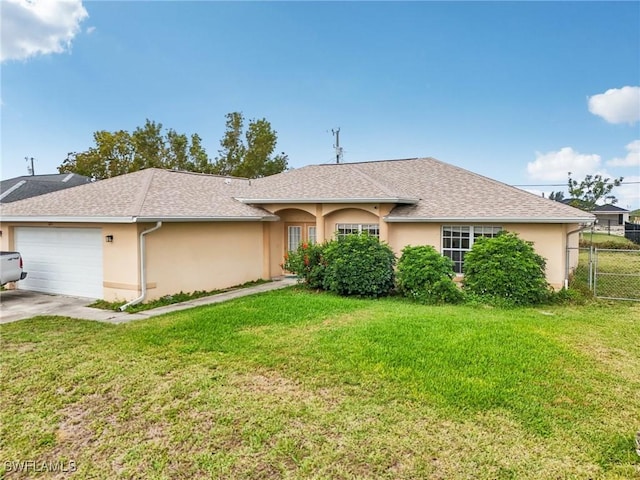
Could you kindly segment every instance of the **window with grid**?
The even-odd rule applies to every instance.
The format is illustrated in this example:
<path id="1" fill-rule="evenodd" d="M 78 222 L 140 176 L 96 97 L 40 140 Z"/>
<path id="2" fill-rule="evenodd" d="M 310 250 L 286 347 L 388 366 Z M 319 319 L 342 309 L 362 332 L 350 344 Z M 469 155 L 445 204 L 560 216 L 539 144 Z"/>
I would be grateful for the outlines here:
<path id="1" fill-rule="evenodd" d="M 337 224 L 336 227 L 337 236 L 340 237 L 351 234 L 357 234 L 365 232 L 372 236 L 379 238 L 379 224 Z"/>
<path id="2" fill-rule="evenodd" d="M 308 229 L 308 234 L 307 236 L 309 244 L 315 244 L 317 240 L 316 230 L 316 226 L 309 226 Z"/>
<path id="3" fill-rule="evenodd" d="M 288 251 L 296 251 L 302 240 L 302 228 L 299 226 L 288 226 Z"/>
<path id="4" fill-rule="evenodd" d="M 503 227 L 495 226 L 443 226 L 442 231 L 442 251 L 443 255 L 448 257 L 454 262 L 454 271 L 459 274 L 463 274 L 464 257 L 467 251 L 471 250 L 475 239 L 482 237 L 496 237 Z"/>

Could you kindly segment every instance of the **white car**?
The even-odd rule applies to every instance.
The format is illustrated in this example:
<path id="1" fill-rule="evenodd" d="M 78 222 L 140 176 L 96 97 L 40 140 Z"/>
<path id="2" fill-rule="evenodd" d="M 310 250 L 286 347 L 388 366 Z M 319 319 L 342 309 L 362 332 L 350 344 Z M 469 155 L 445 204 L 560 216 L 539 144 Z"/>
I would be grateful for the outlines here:
<path id="1" fill-rule="evenodd" d="M 27 277 L 27 273 L 23 271 L 23 261 L 19 252 L 0 252 L 0 271 L 1 285 L 5 285 L 7 283 L 22 280 Z"/>

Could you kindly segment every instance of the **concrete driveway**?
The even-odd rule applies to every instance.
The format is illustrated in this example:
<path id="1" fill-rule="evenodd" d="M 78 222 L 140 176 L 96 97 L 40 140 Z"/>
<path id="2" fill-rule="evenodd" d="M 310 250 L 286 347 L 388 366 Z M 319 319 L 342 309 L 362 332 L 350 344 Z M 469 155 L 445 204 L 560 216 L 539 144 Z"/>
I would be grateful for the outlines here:
<path id="1" fill-rule="evenodd" d="M 135 320 L 144 319 L 163 314 L 209 304 L 218 303 L 232 299 L 257 293 L 283 288 L 297 283 L 296 279 L 287 277 L 251 287 L 232 290 L 214 295 L 132 314 L 124 312 L 118 312 L 87 307 L 94 299 L 47 294 L 23 290 L 12 290 L 0 292 L 0 324 L 29 318 L 41 315 L 55 315 L 113 323 L 123 323 Z"/>
<path id="2" fill-rule="evenodd" d="M 94 299 L 47 294 L 23 290 L 9 290 L 0 292 L 0 323 L 6 323 L 41 315 L 59 315 L 80 318 L 97 319 L 93 315 L 104 316 L 104 320 L 116 313 L 87 307 Z"/>

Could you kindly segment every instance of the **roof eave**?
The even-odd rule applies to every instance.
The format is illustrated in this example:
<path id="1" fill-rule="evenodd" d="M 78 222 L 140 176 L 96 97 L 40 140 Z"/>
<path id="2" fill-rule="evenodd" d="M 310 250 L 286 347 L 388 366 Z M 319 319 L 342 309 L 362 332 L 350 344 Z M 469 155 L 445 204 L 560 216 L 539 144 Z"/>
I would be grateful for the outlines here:
<path id="1" fill-rule="evenodd" d="M 307 204 L 328 203 L 326 204 L 337 203 L 353 203 L 357 204 L 380 203 L 409 204 L 418 204 L 419 198 L 389 197 L 372 197 L 370 198 L 235 198 L 236 200 L 246 204 L 289 204 L 294 203 Z"/>
<path id="2" fill-rule="evenodd" d="M 595 217 L 509 217 L 411 217 L 387 216 L 383 219 L 389 223 L 441 223 L 445 222 L 458 223 L 532 223 L 536 224 L 549 223 L 559 224 L 576 223 L 586 223 L 590 224 L 595 221 Z"/>
<path id="3" fill-rule="evenodd" d="M 44 215 L 30 216 L 18 215 L 14 216 L 10 215 L 3 215 L 1 221 L 4 223 L 21 223 L 25 222 L 38 223 L 135 223 L 135 217 L 127 216 L 120 216 L 116 217 L 106 216 L 48 216 Z"/>
<path id="4" fill-rule="evenodd" d="M 135 220 L 136 223 L 161 221 L 166 222 L 221 222 L 228 221 L 232 222 L 249 221 L 278 221 L 279 217 L 276 215 L 269 215 L 259 216 L 254 216 L 175 216 L 145 217 L 136 217 Z"/>
<path id="5" fill-rule="evenodd" d="M 275 215 L 266 215 L 264 216 L 178 216 L 129 217 L 131 216 L 114 217 L 94 216 L 2 216 L 2 223 L 109 223 L 139 223 L 163 221 L 164 222 L 198 222 L 251 221 L 276 221 L 280 218 Z"/>

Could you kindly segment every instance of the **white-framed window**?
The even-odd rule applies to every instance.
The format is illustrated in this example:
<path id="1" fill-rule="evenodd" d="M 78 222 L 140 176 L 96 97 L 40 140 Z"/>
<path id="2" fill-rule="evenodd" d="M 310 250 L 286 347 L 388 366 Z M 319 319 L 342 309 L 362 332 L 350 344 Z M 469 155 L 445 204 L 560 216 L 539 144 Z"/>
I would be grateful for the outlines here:
<path id="1" fill-rule="evenodd" d="M 309 244 L 315 244 L 317 240 L 316 230 L 316 226 L 308 226 L 307 236 Z"/>
<path id="2" fill-rule="evenodd" d="M 336 231 L 338 237 L 342 237 L 351 234 L 357 234 L 365 232 L 372 236 L 379 238 L 379 224 L 336 224 Z"/>
<path id="3" fill-rule="evenodd" d="M 442 254 L 450 258 L 454 264 L 454 271 L 459 274 L 463 274 L 464 256 L 473 247 L 474 240 L 480 237 L 495 237 L 502 231 L 502 227 L 498 226 L 442 226 Z"/>
<path id="4" fill-rule="evenodd" d="M 302 240 L 302 226 L 288 226 L 288 251 L 296 251 Z"/>

